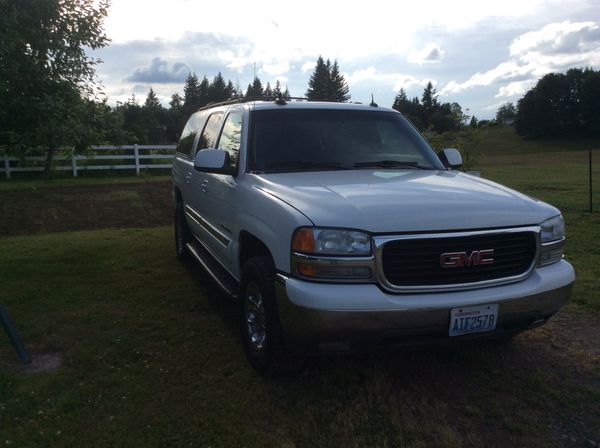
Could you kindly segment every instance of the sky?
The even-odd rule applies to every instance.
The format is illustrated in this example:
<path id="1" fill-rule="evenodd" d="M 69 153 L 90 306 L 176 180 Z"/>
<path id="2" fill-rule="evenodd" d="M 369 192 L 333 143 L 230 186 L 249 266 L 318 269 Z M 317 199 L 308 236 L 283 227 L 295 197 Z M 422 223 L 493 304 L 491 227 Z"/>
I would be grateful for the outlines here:
<path id="1" fill-rule="evenodd" d="M 304 96 L 318 56 L 337 61 L 349 85 L 352 101 L 370 103 L 372 94 L 379 106 L 390 107 L 401 87 L 409 97 L 421 96 L 425 85 L 431 80 L 442 102 L 458 102 L 465 112 L 480 119 L 493 118 L 499 106 L 507 102 L 515 102 L 547 72 L 564 72 L 573 66 L 600 69 L 600 0 L 519 0 L 485 1 L 481 0 L 423 1 L 384 1 L 354 2 L 304 0 L 300 2 L 231 0 L 222 3 L 193 0 L 113 0 L 105 25 L 106 34 L 112 40 L 108 47 L 92 52 L 92 56 L 102 60 L 96 71 L 110 104 L 127 100 L 133 93 L 142 103 L 151 86 L 166 107 L 173 92 L 182 95 L 185 79 L 190 72 L 210 79 L 219 72 L 244 91 L 256 73 L 264 85 L 278 81 L 294 96 Z"/>

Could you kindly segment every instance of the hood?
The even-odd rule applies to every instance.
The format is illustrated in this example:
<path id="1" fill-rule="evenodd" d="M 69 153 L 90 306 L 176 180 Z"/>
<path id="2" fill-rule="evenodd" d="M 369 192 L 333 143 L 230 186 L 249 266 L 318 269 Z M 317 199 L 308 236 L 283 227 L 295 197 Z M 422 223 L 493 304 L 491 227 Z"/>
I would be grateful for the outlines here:
<path id="1" fill-rule="evenodd" d="M 265 174 L 255 176 L 255 187 L 295 207 L 318 226 L 355 228 L 375 233 L 483 229 L 537 224 L 560 213 L 556 208 L 493 182 L 458 172 L 445 171 L 383 170 L 351 170 L 341 171 Z"/>

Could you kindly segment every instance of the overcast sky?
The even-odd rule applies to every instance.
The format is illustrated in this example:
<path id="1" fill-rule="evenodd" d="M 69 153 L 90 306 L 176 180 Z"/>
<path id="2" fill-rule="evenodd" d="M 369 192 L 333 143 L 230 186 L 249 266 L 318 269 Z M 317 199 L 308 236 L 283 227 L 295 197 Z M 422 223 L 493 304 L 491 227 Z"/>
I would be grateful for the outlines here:
<path id="1" fill-rule="evenodd" d="M 440 101 L 457 102 L 479 118 L 493 117 L 499 105 L 509 101 L 516 102 L 545 72 L 563 72 L 572 67 L 600 67 L 600 0 L 506 0 L 489 2 L 480 0 L 425 1 L 397 2 L 373 0 L 366 2 L 305 1 L 290 3 L 283 1 L 243 1 L 213 2 L 186 0 L 114 0 L 105 24 L 111 45 L 93 53 L 104 62 L 96 69 L 110 102 L 124 101 L 134 93 L 142 102 L 151 86 L 166 105 L 174 92 L 182 94 L 184 81 L 190 71 L 212 78 L 218 71 L 243 89 L 252 81 L 254 70 L 263 83 L 279 81 L 295 96 L 304 96 L 317 56 L 337 60 L 349 86 L 353 101 L 370 102 L 371 94 L 380 105 L 390 107 L 399 88 L 404 88 L 410 97 L 421 96 L 424 85 L 431 79 L 438 92 Z"/>

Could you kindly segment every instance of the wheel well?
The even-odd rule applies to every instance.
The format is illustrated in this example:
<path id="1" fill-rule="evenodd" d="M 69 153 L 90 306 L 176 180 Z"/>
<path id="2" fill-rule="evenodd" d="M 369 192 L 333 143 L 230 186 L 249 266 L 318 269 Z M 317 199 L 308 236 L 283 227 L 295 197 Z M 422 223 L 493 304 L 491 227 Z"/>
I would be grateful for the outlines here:
<path id="1" fill-rule="evenodd" d="M 266 255 L 272 258 L 272 256 L 269 250 L 263 242 L 253 235 L 246 231 L 242 231 L 240 235 L 240 241 L 239 258 L 240 268 L 242 268 L 245 262 L 251 258 L 257 256 L 262 256 Z"/>
<path id="2" fill-rule="evenodd" d="M 180 190 L 178 189 L 180 188 L 175 187 L 173 190 L 173 199 L 175 204 L 179 203 L 178 202 L 182 201 L 182 195 Z"/>

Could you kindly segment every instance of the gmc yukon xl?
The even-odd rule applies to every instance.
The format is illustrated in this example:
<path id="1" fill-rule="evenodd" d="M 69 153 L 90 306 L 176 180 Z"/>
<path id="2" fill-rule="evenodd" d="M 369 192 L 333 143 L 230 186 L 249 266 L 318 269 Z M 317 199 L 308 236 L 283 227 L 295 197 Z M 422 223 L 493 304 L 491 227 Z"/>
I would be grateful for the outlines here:
<path id="1" fill-rule="evenodd" d="M 552 206 L 488 180 L 454 170 L 462 164 L 460 152 L 448 148 L 436 154 L 422 136 L 399 112 L 371 105 L 278 100 L 274 101 L 235 101 L 203 108 L 190 117 L 180 138 L 172 171 L 176 252 L 181 259 L 196 259 L 223 289 L 239 299 L 242 342 L 250 364 L 260 372 L 287 367 L 304 354 L 361 350 L 429 343 L 459 342 L 508 335 L 543 324 L 569 299 L 575 277 L 573 267 L 564 259 L 565 229 L 561 212 Z"/>

